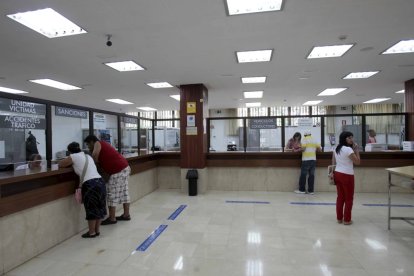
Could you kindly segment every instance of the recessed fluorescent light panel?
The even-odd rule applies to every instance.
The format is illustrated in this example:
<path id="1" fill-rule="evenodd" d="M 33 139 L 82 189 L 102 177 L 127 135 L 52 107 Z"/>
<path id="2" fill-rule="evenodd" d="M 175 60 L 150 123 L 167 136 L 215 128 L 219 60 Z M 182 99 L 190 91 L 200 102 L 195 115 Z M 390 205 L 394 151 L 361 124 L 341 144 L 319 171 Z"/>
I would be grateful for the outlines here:
<path id="1" fill-rule="evenodd" d="M 314 101 L 308 101 L 303 104 L 304 105 L 316 105 L 322 102 L 322 100 L 316 100 Z"/>
<path id="2" fill-rule="evenodd" d="M 229 14 L 230 15 L 246 14 L 251 13 L 256 13 L 272 11 L 278 11 L 282 9 L 283 0 L 227 0 L 227 6 Z"/>
<path id="3" fill-rule="evenodd" d="M 41 34 L 49 38 L 54 38 L 58 37 L 76 35 L 80 34 L 87 33 L 84 29 L 78 26 L 57 12 L 50 8 L 45 8 L 47 9 L 43 9 L 32 11 L 7 15 L 10 18 Z"/>
<path id="4" fill-rule="evenodd" d="M 349 44 L 347 45 L 343 45 L 323 46 L 318 46 L 314 47 L 310 54 L 309 54 L 307 58 L 310 59 L 320 58 L 339 57 L 345 54 L 349 49 L 353 47 L 353 44 Z"/>
<path id="5" fill-rule="evenodd" d="M 118 71 L 123 72 L 128 71 L 132 71 L 145 70 L 145 69 L 133 61 L 123 61 L 119 62 L 115 62 L 107 63 L 104 64 Z"/>
<path id="6" fill-rule="evenodd" d="M 32 82 L 55 88 L 63 90 L 77 90 L 82 89 L 82 88 L 71 85 L 53 80 L 49 79 L 39 79 L 35 80 L 30 80 L 28 81 Z"/>
<path id="7" fill-rule="evenodd" d="M 377 103 L 385 101 L 390 100 L 390 98 L 376 98 L 378 99 L 374 99 L 367 101 L 363 102 L 365 103 Z"/>
<path id="8" fill-rule="evenodd" d="M 252 107 L 260 107 L 261 105 L 261 103 L 259 102 L 255 102 L 251 103 L 246 103 L 246 107 L 249 107 L 247 108 Z"/>
<path id="9" fill-rule="evenodd" d="M 368 78 L 380 72 L 378 71 L 370 71 L 366 72 L 354 72 L 349 74 L 342 79 L 359 79 Z"/>
<path id="10" fill-rule="evenodd" d="M 170 97 L 178 101 L 180 101 L 180 95 L 178 94 L 176 95 L 170 95 Z"/>
<path id="11" fill-rule="evenodd" d="M 244 94 L 244 98 L 262 98 L 263 96 L 263 91 L 250 91 L 248 92 L 243 92 Z"/>
<path id="12" fill-rule="evenodd" d="M 0 92 L 2 92 L 14 94 L 19 94 L 30 93 L 25 91 L 13 89 L 4 87 L 0 87 Z"/>
<path id="13" fill-rule="evenodd" d="M 331 96 L 336 95 L 342 92 L 348 88 L 330 88 L 326 89 L 317 95 L 320 96 Z"/>
<path id="14" fill-rule="evenodd" d="M 106 101 L 112 102 L 118 104 L 125 105 L 132 104 L 134 103 L 130 102 L 120 99 L 106 99 Z"/>
<path id="15" fill-rule="evenodd" d="M 260 62 L 269 62 L 271 59 L 273 50 L 259 50 L 257 51 L 248 51 L 236 52 L 237 58 L 238 63 Z"/>
<path id="16" fill-rule="evenodd" d="M 156 111 L 156 109 L 155 108 L 147 107 L 137 107 L 137 109 L 140 109 L 146 111 Z"/>
<path id="17" fill-rule="evenodd" d="M 401 91 L 397 91 L 394 93 L 400 94 L 404 94 L 405 92 L 405 90 L 399 90 Z"/>
<path id="18" fill-rule="evenodd" d="M 406 53 L 410 53 L 414 52 L 414 40 L 404 40 L 402 41 L 401 41 L 396 44 L 388 49 L 384 52 L 381 54 L 391 54 Z"/>
<path id="19" fill-rule="evenodd" d="M 147 85 L 153 88 L 168 88 L 173 87 L 172 85 L 167 82 L 160 82 L 156 83 L 147 83 Z"/>
<path id="20" fill-rule="evenodd" d="M 246 84 L 255 83 L 265 83 L 267 77 L 243 77 L 242 78 L 241 77 L 242 83 Z"/>

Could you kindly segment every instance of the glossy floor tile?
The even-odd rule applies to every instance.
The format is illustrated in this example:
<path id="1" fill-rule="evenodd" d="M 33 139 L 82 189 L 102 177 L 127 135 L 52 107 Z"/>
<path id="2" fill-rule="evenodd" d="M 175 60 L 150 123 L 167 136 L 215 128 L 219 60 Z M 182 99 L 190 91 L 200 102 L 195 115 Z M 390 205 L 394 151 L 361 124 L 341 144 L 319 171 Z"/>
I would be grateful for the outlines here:
<path id="1" fill-rule="evenodd" d="M 206 194 L 191 198 L 175 190 L 158 190 L 131 205 L 132 220 L 102 227 L 100 238 L 84 240 L 78 235 L 58 245 L 6 274 L 10 276 L 59 275 L 142 275 L 150 276 L 161 275 L 243 275 L 248 276 L 279 275 L 319 275 L 324 276 L 347 275 L 360 276 L 381 275 L 414 275 L 414 227 L 402 221 L 392 221 L 392 231 L 387 231 L 387 206 L 366 206 L 362 204 L 379 204 L 386 203 L 387 194 L 356 194 L 353 212 L 354 225 L 346 226 L 336 223 L 335 206 L 318 203 L 335 203 L 336 193 L 321 193 L 313 195 L 299 195 L 292 193 L 270 192 L 236 192 L 210 191 Z M 167 225 L 166 229 L 159 235 L 145 251 L 135 251 L 159 225 Z M 414 205 L 414 194 L 393 194 L 393 203 Z M 414 216 L 414 207 L 393 208 L 393 216 Z M 167 219 L 181 205 L 188 205 L 173 221 Z M 317 205 L 293 205 L 292 202 L 313 203 Z M 238 201 L 238 203 L 226 203 L 226 201 Z M 258 202 L 270 202 L 265 205 Z"/>

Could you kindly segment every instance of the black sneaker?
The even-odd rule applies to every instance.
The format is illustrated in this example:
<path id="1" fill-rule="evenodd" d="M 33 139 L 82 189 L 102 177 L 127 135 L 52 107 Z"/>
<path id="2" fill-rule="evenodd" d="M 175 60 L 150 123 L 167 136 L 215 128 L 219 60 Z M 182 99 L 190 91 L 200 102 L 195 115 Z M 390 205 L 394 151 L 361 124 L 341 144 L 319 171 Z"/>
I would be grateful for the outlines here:
<path id="1" fill-rule="evenodd" d="M 130 216 L 126 217 L 122 214 L 122 215 L 116 217 L 117 220 L 123 221 L 127 221 L 131 220 L 131 217 Z"/>
<path id="2" fill-rule="evenodd" d="M 117 222 L 117 220 L 112 221 L 109 217 L 108 218 L 102 221 L 101 224 L 101 225 L 105 225 L 116 224 Z"/>

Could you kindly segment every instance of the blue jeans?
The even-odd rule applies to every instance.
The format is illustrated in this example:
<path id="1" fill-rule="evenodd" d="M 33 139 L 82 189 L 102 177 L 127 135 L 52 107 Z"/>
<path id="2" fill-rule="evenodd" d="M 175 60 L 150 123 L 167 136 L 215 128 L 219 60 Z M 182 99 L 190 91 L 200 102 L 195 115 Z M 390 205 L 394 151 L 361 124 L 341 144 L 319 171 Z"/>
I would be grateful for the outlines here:
<path id="1" fill-rule="evenodd" d="M 299 181 L 299 190 L 303 192 L 306 192 L 306 177 L 309 173 L 308 180 L 308 191 L 309 193 L 314 192 L 314 182 L 315 174 L 316 160 L 308 160 L 306 161 L 302 161 L 301 169 L 301 173 Z"/>

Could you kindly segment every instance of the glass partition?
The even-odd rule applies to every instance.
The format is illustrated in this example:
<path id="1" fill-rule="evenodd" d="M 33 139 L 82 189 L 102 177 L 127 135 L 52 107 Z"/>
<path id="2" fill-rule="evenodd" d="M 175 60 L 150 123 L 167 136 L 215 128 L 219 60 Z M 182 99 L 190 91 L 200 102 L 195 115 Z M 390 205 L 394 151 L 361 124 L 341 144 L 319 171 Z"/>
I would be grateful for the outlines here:
<path id="1" fill-rule="evenodd" d="M 243 140 L 243 119 L 218 119 L 216 120 L 210 120 L 210 152 L 221 152 L 244 151 Z"/>
<path id="2" fill-rule="evenodd" d="M 151 153 L 152 141 L 152 128 L 153 122 L 152 120 L 144 119 L 140 119 L 140 126 L 139 130 L 140 140 L 139 146 L 140 150 L 139 154 L 142 155 L 149 154 Z"/>
<path id="3" fill-rule="evenodd" d="M 89 111 L 57 106 L 52 106 L 52 160 L 57 160 L 65 158 L 68 155 L 67 150 L 67 146 L 72 142 L 78 142 L 83 150 L 87 150 L 87 148 L 83 142 L 83 140 L 89 133 Z"/>
<path id="4" fill-rule="evenodd" d="M 253 118 L 247 119 L 246 123 L 247 139 L 247 146 L 246 151 L 251 152 L 273 151 L 274 152 L 278 151 L 282 151 L 281 140 L 281 127 L 277 124 L 279 124 L 277 118 Z"/>
<path id="5" fill-rule="evenodd" d="M 293 118 L 285 118 L 285 148 L 288 143 L 290 139 L 292 139 L 295 133 L 301 133 L 301 140 L 303 141 L 305 132 L 310 131 L 312 137 L 317 143 L 321 144 L 322 139 L 321 138 L 321 127 L 320 123 L 321 117 L 297 117 Z"/>
<path id="6" fill-rule="evenodd" d="M 362 116 L 325 116 L 324 137 L 325 146 L 324 151 L 326 152 L 334 150 L 339 141 L 339 135 L 344 131 L 348 131 L 352 132 L 354 136 L 354 140 L 359 146 L 361 151 L 363 150 L 362 145 L 363 147 L 362 138 L 363 134 L 362 133 Z"/>
<path id="7" fill-rule="evenodd" d="M 95 135 L 102 141 L 108 142 L 110 144 L 115 148 L 117 149 L 118 147 L 118 127 L 117 116 L 113 115 L 105 114 L 101 113 L 97 113 L 93 113 L 94 119 L 93 117 L 94 127 L 94 135 Z"/>
<path id="8" fill-rule="evenodd" d="M 400 150 L 402 147 L 402 142 L 405 138 L 405 116 L 401 115 L 376 115 L 374 116 L 366 114 L 366 145 L 365 150 L 368 151 L 391 150 Z"/>
<path id="9" fill-rule="evenodd" d="M 154 150 L 157 151 L 179 151 L 180 149 L 180 129 L 178 128 L 162 126 L 157 126 L 154 131 L 155 135 L 155 141 L 154 139 L 155 146 Z M 174 121 L 168 121 L 169 125 L 174 125 Z M 161 122 L 165 122 L 167 121 L 163 121 Z"/>
<path id="10" fill-rule="evenodd" d="M 0 98 L 0 171 L 13 171 L 15 168 L 14 163 L 19 163 L 22 165 L 27 165 L 26 162 L 36 160 L 46 160 L 46 105 L 30 102 L 4 98 Z"/>
<path id="11" fill-rule="evenodd" d="M 138 156 L 138 118 L 126 117 L 121 117 L 121 134 L 122 138 L 121 143 L 121 152 L 125 157 L 129 157 Z"/>

